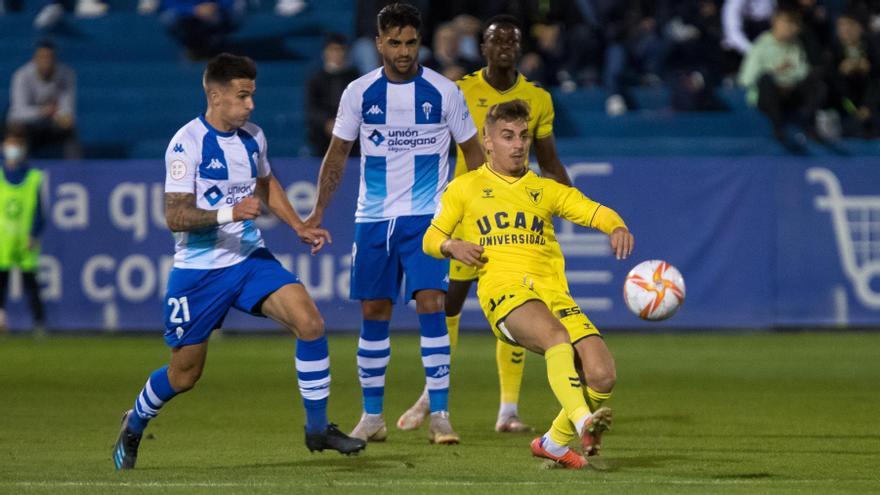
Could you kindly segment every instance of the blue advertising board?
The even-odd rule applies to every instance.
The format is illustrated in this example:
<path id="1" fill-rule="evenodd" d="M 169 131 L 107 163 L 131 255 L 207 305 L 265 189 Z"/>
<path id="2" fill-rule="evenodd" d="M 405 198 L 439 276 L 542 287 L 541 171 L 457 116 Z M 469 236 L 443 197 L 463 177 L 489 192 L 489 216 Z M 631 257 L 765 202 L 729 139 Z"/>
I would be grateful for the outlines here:
<path id="1" fill-rule="evenodd" d="M 576 158 L 565 160 L 576 186 L 590 197 L 619 211 L 636 237 L 635 255 L 624 261 L 614 260 L 605 235 L 561 221 L 555 226 L 566 257 L 566 271 L 573 296 L 600 329 L 627 328 L 737 329 L 785 326 L 880 325 L 880 160 L 874 159 L 746 158 L 630 158 L 593 162 Z M 173 243 L 164 221 L 163 198 L 164 164 L 160 161 L 37 162 L 48 173 L 44 191 L 46 225 L 39 276 L 50 328 L 64 330 L 93 329 L 161 330 L 164 286 L 172 263 Z M 357 161 L 351 161 L 324 221 L 334 242 L 314 257 L 289 228 L 268 216 L 258 220 L 268 246 L 285 265 L 300 277 L 316 301 L 331 331 L 356 329 L 360 326 L 359 305 L 347 298 L 358 175 Z M 660 324 L 643 322 L 628 312 L 622 300 L 624 275 L 640 260 L 664 258 L 681 270 L 687 285 L 687 300 L 677 316 Z M 316 196 L 315 184 L 320 163 L 313 159 L 281 159 L 273 161 L 273 169 L 300 215 L 308 214 Z M 7 308 L 12 329 L 31 327 L 19 279 L 13 276 Z M 273 322 L 231 312 L 224 326 L 241 330 L 277 328 Z M 473 296 L 465 305 L 463 328 L 483 328 L 486 324 Z M 398 302 L 392 324 L 396 328 L 417 328 L 415 314 Z"/>

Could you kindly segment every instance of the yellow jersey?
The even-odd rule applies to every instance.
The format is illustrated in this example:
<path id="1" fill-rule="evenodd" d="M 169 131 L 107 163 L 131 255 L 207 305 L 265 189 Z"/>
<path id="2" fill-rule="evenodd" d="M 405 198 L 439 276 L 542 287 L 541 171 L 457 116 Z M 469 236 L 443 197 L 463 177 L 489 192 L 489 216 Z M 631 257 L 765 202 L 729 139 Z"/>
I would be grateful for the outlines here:
<path id="1" fill-rule="evenodd" d="M 539 286 L 567 289 L 562 251 L 556 238 L 552 219 L 557 216 L 581 225 L 594 228 L 608 234 L 618 227 L 627 227 L 615 211 L 584 196 L 579 190 L 539 176 L 530 171 L 518 178 L 501 176 L 485 164 L 478 169 L 453 180 L 444 192 L 432 222 L 424 237 L 423 250 L 433 257 L 443 257 L 439 247 L 457 228 L 456 237 L 483 246 L 486 263 L 478 271 L 481 289 L 528 281 Z"/>
<path id="2" fill-rule="evenodd" d="M 471 117 L 478 131 L 479 140 L 482 146 L 484 124 L 489 108 L 496 104 L 519 99 L 526 101 L 530 107 L 530 120 L 528 126 L 530 134 L 533 140 L 546 137 L 553 133 L 554 109 L 550 94 L 545 90 L 534 83 L 527 80 L 522 74 L 518 73 L 515 84 L 508 90 L 501 92 L 494 88 L 484 79 L 483 74 L 484 68 L 465 76 L 456 83 L 463 92 Z M 464 174 L 467 170 L 463 152 L 459 146 L 458 150 L 454 178 Z"/>

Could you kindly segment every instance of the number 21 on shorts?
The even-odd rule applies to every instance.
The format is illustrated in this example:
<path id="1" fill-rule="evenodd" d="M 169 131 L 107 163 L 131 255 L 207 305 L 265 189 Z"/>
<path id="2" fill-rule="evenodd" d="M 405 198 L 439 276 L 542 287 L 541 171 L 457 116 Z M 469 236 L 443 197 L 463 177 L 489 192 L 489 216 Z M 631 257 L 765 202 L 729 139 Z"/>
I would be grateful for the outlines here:
<path id="1" fill-rule="evenodd" d="M 188 322 L 190 321 L 190 314 L 187 297 L 186 296 L 178 298 L 169 298 L 167 303 L 171 308 L 171 312 L 169 318 L 169 322 L 177 324 Z"/>

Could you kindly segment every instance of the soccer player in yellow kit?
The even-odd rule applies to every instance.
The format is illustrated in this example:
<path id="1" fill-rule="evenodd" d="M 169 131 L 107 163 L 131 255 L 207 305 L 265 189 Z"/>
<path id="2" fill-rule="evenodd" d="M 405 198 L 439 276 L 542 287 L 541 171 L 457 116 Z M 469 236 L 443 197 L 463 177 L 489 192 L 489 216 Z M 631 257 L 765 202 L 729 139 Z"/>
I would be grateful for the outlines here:
<path id="1" fill-rule="evenodd" d="M 591 200 L 574 188 L 535 175 L 526 166 L 531 136 L 528 128 L 529 109 L 525 101 L 516 100 L 492 106 L 487 114 L 483 141 L 489 163 L 452 181 L 442 195 L 440 205 L 423 240 L 424 252 L 438 258 L 448 257 L 477 268 L 479 279 L 477 296 L 497 339 L 545 355 L 549 385 L 563 408 L 546 434 L 531 441 L 531 451 L 534 456 L 551 459 L 569 468 L 578 469 L 588 464 L 587 459 L 569 448 L 568 443 L 576 436 L 580 437 L 584 455 L 596 455 L 600 447 L 602 434 L 611 425 L 611 410 L 601 404 L 610 397 L 616 378 L 614 360 L 598 331 L 573 300 L 567 286 L 561 249 L 555 237 L 552 221 L 554 216 L 597 229 L 609 235 L 612 250 L 618 259 L 626 258 L 632 251 L 635 240 L 616 211 Z"/>
<path id="2" fill-rule="evenodd" d="M 542 176 L 554 179 L 565 185 L 572 185 L 567 173 L 557 154 L 553 132 L 554 110 L 551 95 L 517 71 L 516 67 L 521 55 L 521 30 L 517 18 L 507 15 L 501 15 L 490 18 L 485 25 L 481 50 L 487 65 L 457 82 L 465 97 L 472 118 L 482 138 L 485 117 L 490 107 L 498 103 L 520 99 L 529 104 L 531 110 L 528 127 Z M 533 430 L 519 419 L 517 407 L 524 369 L 525 353 L 522 349 L 499 340 L 496 345 L 496 359 L 499 373 L 500 403 L 495 429 L 499 432 L 522 432 Z M 446 321 L 452 348 L 457 344 L 462 307 L 473 283 L 478 278 L 476 269 L 451 259 L 449 285 L 445 303 Z M 418 428 L 428 413 L 428 396 L 424 392 L 417 402 L 399 418 L 397 425 L 400 429 L 407 430 Z M 459 147 L 454 176 L 458 177 L 468 171 L 462 150 Z"/>

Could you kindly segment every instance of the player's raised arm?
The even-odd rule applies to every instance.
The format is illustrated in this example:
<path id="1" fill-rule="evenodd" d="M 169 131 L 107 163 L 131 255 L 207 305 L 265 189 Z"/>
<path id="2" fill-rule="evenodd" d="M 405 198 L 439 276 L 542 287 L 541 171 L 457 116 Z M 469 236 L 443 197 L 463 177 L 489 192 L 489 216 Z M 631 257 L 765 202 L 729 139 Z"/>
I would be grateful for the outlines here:
<path id="1" fill-rule="evenodd" d="M 554 193 L 556 200 L 554 213 L 563 218 L 583 226 L 594 228 L 608 235 L 612 249 L 617 259 L 624 259 L 631 254 L 634 247 L 634 236 L 629 231 L 623 220 L 615 210 L 591 200 L 574 187 L 556 186 Z"/>
<path id="2" fill-rule="evenodd" d="M 283 188 L 274 175 L 270 174 L 266 176 L 258 178 L 255 195 L 266 204 L 270 211 L 294 230 L 303 242 L 311 246 L 311 253 L 315 254 L 327 243 L 332 243 L 332 238 L 327 230 L 316 227 L 310 227 L 306 225 L 293 208 Z"/>

